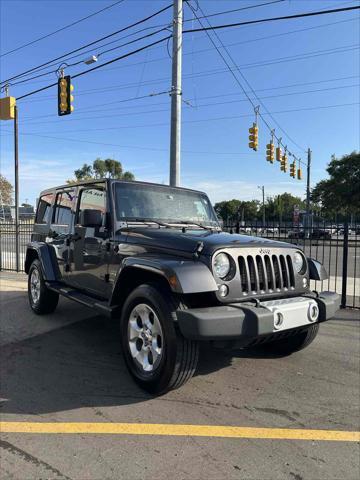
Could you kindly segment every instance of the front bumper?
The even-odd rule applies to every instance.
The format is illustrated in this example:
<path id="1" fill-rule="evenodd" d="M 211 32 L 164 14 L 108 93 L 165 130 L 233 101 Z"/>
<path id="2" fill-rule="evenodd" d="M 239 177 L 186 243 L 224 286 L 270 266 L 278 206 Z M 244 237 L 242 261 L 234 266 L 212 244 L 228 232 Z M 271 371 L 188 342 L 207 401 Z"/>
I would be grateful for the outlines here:
<path id="1" fill-rule="evenodd" d="M 333 292 L 323 292 L 319 294 L 309 294 L 305 296 L 260 302 L 256 305 L 249 303 L 241 303 L 205 308 L 197 308 L 178 311 L 177 315 L 179 328 L 184 337 L 195 340 L 241 340 L 245 343 L 250 342 L 255 338 L 287 332 L 305 328 L 315 323 L 323 322 L 332 318 L 340 306 L 340 295 Z"/>

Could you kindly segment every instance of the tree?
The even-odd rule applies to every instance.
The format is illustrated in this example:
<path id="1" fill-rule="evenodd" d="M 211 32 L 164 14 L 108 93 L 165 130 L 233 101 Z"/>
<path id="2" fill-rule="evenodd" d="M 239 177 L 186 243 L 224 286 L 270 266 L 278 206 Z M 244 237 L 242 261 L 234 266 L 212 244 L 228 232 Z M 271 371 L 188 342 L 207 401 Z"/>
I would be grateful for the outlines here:
<path id="1" fill-rule="evenodd" d="M 297 207 L 301 210 L 305 210 L 305 203 L 300 197 L 294 196 L 291 194 L 286 192 L 271 198 L 267 198 L 266 205 L 266 216 L 268 220 L 273 221 L 292 221 L 293 217 L 294 208 Z"/>
<path id="2" fill-rule="evenodd" d="M 121 162 L 114 159 L 109 158 L 102 160 L 101 158 L 97 158 L 91 165 L 85 163 L 82 167 L 74 171 L 75 179 L 73 180 L 68 180 L 68 183 L 74 183 L 80 181 L 95 179 L 107 178 L 122 179 L 131 181 L 135 179 L 135 177 L 133 173 L 129 171 L 123 172 L 123 168 Z"/>
<path id="3" fill-rule="evenodd" d="M 256 200 L 248 201 L 244 201 L 233 199 L 233 200 L 216 203 L 214 207 L 217 214 L 220 217 L 227 223 L 236 222 L 241 220 L 250 221 L 255 219 L 257 215 L 259 208 L 259 202 Z"/>
<path id="4" fill-rule="evenodd" d="M 330 178 L 321 181 L 316 185 L 312 191 L 311 196 L 312 201 L 320 205 L 325 213 L 337 213 L 349 215 L 355 213 L 360 213 L 360 153 L 355 151 L 351 153 L 343 156 L 339 159 L 333 156 L 327 168 L 328 173 Z"/>
<path id="5" fill-rule="evenodd" d="M 11 184 L 4 176 L 0 174 L 0 190 L 3 204 L 7 204 L 8 205 L 12 204 L 12 194 L 13 188 Z"/>

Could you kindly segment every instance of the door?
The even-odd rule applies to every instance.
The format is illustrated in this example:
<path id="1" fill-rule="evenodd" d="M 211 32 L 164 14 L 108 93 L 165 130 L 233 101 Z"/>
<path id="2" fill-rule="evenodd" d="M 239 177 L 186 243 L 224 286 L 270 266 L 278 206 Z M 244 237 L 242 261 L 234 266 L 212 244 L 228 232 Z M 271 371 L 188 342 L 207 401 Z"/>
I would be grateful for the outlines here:
<path id="1" fill-rule="evenodd" d="M 65 281 L 68 274 L 69 264 L 69 239 L 73 230 L 75 211 L 76 188 L 67 188 L 56 192 L 55 200 L 51 218 L 50 227 L 46 242 L 51 245 L 54 249 L 61 275 Z"/>
<path id="2" fill-rule="evenodd" d="M 107 194 L 105 184 L 101 183 L 81 186 L 78 193 L 78 205 L 75 220 L 74 233 L 70 239 L 70 270 L 67 283 L 96 296 L 103 298 L 108 298 L 110 287 L 108 280 L 109 246 L 109 231 L 107 223 Z M 83 211 L 91 211 L 94 218 L 94 212 L 96 218 L 101 219 L 96 224 L 90 225 L 82 223 L 84 218 Z"/>

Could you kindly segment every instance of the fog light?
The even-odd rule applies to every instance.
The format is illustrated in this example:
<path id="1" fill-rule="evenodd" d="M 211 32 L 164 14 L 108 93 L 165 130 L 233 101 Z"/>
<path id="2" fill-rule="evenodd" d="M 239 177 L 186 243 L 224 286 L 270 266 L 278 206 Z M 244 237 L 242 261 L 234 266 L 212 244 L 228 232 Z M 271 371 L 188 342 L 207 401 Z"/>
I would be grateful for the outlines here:
<path id="1" fill-rule="evenodd" d="M 303 278 L 302 282 L 303 280 L 303 287 L 307 287 L 308 281 L 307 283 L 307 278 Z"/>
<path id="2" fill-rule="evenodd" d="M 220 285 L 218 289 L 219 291 L 219 295 L 222 297 L 226 297 L 228 294 L 229 290 L 227 286 L 228 285 L 223 284 L 221 285 Z"/>
<path id="3" fill-rule="evenodd" d="M 275 312 L 274 315 L 274 327 L 275 329 L 279 329 L 283 323 L 284 319 L 283 314 L 280 312 Z"/>
<path id="4" fill-rule="evenodd" d="M 317 305 L 318 304 L 311 304 L 309 307 L 308 314 L 308 318 L 310 322 L 314 322 L 318 319 L 319 313 L 319 309 Z"/>

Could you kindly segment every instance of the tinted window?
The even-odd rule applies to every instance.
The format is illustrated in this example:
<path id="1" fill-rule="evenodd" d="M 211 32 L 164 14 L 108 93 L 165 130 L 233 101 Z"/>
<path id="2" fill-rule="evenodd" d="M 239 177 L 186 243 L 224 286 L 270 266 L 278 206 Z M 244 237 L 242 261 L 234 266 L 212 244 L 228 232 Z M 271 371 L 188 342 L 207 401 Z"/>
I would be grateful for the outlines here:
<path id="1" fill-rule="evenodd" d="M 106 210 L 106 193 L 104 189 L 100 187 L 94 187 L 92 188 L 84 189 L 81 193 L 79 209 L 79 215 L 82 210 L 86 209 L 99 210 L 103 215 Z"/>
<path id="2" fill-rule="evenodd" d="M 62 192 L 57 194 L 56 199 L 53 217 L 53 224 L 63 225 L 67 225 L 67 226 L 71 224 L 73 212 L 72 209 L 75 194 L 74 190 L 70 190 Z"/>
<path id="3" fill-rule="evenodd" d="M 49 193 L 44 195 L 40 197 L 38 205 L 35 223 L 42 224 L 47 224 L 50 219 L 51 206 L 53 199 L 54 195 L 53 193 Z"/>

